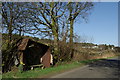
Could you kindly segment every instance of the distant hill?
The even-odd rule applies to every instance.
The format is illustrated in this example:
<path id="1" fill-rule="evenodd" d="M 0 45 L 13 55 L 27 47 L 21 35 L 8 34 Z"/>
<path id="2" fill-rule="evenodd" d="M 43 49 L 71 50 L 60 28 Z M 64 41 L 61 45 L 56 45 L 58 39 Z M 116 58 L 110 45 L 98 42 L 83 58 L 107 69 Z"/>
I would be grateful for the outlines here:
<path id="1" fill-rule="evenodd" d="M 52 44 L 54 42 L 52 40 L 48 39 L 40 39 L 36 37 L 26 36 L 20 36 L 16 34 L 14 34 L 13 33 L 12 38 L 11 44 L 12 43 L 17 40 L 21 38 L 29 38 L 40 43 L 47 44 Z M 7 48 L 8 38 L 8 34 L 3 33 L 2 36 L 2 50 L 5 50 Z"/>
<path id="2" fill-rule="evenodd" d="M 12 39 L 12 41 L 14 41 L 21 38 L 21 37 L 24 38 L 29 38 L 35 41 L 45 44 L 53 44 L 53 40 L 47 39 L 39 39 L 38 37 L 24 36 L 20 36 L 17 34 L 13 34 Z M 109 45 L 103 44 L 99 45 L 91 43 L 79 43 L 75 42 L 74 45 L 75 46 L 80 46 L 84 48 L 99 48 L 104 49 L 102 48 L 106 49 L 114 47 L 114 45 Z M 6 45 L 4 43 L 8 44 L 7 43 L 8 39 L 8 34 L 3 33 L 2 36 L 2 42 L 3 44 L 1 45 Z M 60 42 L 61 42 L 61 41 L 60 40 Z"/>

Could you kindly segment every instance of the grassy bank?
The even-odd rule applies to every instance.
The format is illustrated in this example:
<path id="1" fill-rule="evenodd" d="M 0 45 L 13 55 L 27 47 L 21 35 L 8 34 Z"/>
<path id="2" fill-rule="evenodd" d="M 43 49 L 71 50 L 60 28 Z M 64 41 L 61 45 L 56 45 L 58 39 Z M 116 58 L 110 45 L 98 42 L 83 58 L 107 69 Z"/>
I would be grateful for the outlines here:
<path id="1" fill-rule="evenodd" d="M 79 67 L 84 65 L 88 63 L 100 60 L 102 59 L 93 59 L 91 60 L 78 61 L 68 62 L 70 63 L 66 62 L 65 62 L 59 65 L 59 66 L 43 69 L 37 68 L 33 70 L 22 72 L 24 73 L 16 72 L 10 72 L 3 74 L 3 76 L 1 77 L 6 78 L 10 78 L 8 79 L 13 78 L 25 78 L 25 79 L 26 80 L 26 78 L 40 78 L 46 77 L 46 78 L 52 75 L 53 75 L 66 71 Z M 109 57 L 107 58 L 111 58 L 113 57 Z"/>
<path id="2" fill-rule="evenodd" d="M 43 70 L 39 68 L 37 68 L 33 70 L 27 71 L 22 73 L 18 72 L 10 72 L 3 74 L 3 76 L 1 77 L 6 78 L 40 78 L 40 77 L 52 74 L 57 74 L 55 73 L 61 72 L 72 69 L 83 65 L 79 62 L 72 62 L 67 64 L 56 66 L 58 67 L 54 67 L 43 69 Z"/>

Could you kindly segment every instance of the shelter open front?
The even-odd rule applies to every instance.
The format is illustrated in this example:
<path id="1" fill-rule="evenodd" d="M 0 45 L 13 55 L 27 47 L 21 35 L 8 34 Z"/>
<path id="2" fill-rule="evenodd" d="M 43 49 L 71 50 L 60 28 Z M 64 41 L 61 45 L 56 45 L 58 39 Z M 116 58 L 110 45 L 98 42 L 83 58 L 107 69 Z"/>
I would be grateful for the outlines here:
<path id="1" fill-rule="evenodd" d="M 15 48 L 16 50 L 14 51 L 17 51 L 15 54 L 17 54 L 13 57 L 15 58 L 11 61 L 9 62 L 14 62 L 14 65 L 9 65 L 10 68 L 9 69 L 13 66 L 16 65 L 20 66 L 18 65 L 22 64 L 23 65 L 23 69 L 25 70 L 29 70 L 30 68 L 30 66 L 34 65 L 38 65 L 43 64 L 44 67 L 50 67 L 50 63 L 52 58 L 51 55 L 52 55 L 51 52 L 50 47 L 44 44 L 40 43 L 39 43 L 28 38 L 24 39 L 19 40 L 16 44 L 18 45 L 14 46 L 17 48 Z M 13 50 L 13 54 L 14 52 Z M 7 64 L 6 62 L 5 64 Z M 4 65 L 3 67 L 5 67 Z"/>

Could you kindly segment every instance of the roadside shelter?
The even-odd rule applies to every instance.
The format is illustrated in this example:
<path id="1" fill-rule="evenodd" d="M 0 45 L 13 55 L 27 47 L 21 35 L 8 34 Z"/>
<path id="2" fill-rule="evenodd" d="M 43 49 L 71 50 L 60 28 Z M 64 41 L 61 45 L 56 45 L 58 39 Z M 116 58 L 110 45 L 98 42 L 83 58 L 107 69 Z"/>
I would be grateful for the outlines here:
<path id="1" fill-rule="evenodd" d="M 17 65 L 15 66 L 20 66 L 18 65 L 22 63 L 23 65 L 24 63 L 24 70 L 30 69 L 30 66 L 44 64 L 42 65 L 46 68 L 51 66 L 49 65 L 53 63 L 52 60 L 52 56 L 51 52 L 50 47 L 44 44 L 40 43 L 37 42 L 32 40 L 33 39 L 26 38 L 22 38 L 24 39 L 21 39 L 16 42 L 16 46 L 15 47 L 12 51 L 12 54 L 8 57 L 13 59 L 8 60 L 5 64 L 6 64 L 5 68 L 8 68 L 10 70 L 12 66 Z"/>

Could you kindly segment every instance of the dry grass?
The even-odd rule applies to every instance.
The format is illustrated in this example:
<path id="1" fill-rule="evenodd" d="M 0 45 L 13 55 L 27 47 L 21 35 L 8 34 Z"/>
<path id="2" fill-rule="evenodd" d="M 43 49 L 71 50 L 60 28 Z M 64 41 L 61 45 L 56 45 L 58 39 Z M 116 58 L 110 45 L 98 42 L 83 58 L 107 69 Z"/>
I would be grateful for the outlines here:
<path id="1" fill-rule="evenodd" d="M 120 54 L 120 53 L 118 53 L 113 50 L 104 50 L 96 49 L 84 48 L 76 47 L 74 53 L 74 60 L 79 60 L 77 61 L 81 60 L 79 61 L 84 60 L 95 59 L 104 58 L 116 56 Z"/>

